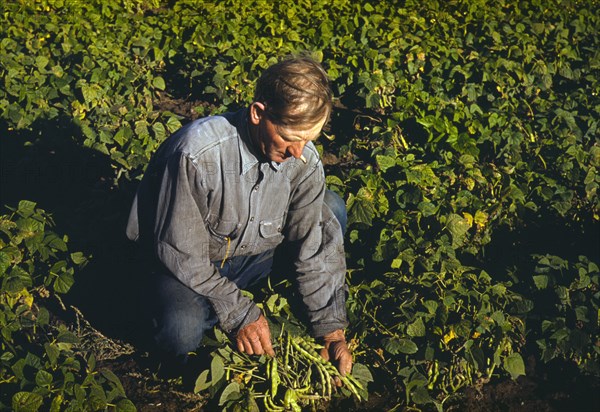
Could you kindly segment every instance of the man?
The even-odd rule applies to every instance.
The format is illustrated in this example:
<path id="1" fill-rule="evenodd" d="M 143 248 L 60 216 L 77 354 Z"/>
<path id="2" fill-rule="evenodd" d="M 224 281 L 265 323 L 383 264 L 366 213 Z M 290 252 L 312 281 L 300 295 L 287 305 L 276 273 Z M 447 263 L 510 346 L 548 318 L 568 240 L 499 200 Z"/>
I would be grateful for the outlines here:
<path id="1" fill-rule="evenodd" d="M 151 276 L 156 292 L 156 343 L 166 351 L 183 356 L 196 349 L 204 333 L 216 323 L 215 314 L 222 329 L 236 336 L 238 349 L 244 353 L 274 355 L 268 324 L 260 309 L 239 290 L 271 272 L 274 258 L 292 261 L 299 290 L 306 308 L 313 335 L 325 344 L 321 356 L 334 362 L 342 374 L 350 372 L 353 360 L 346 344 L 343 330 L 347 325 L 345 302 L 346 291 L 342 225 L 346 222 L 344 202 L 332 192 L 326 191 L 323 167 L 312 141 L 317 138 L 331 113 L 332 95 L 326 73 L 318 63 L 306 57 L 286 59 L 266 70 L 257 83 L 254 101 L 249 107 L 237 112 L 203 118 L 186 125 L 163 143 L 149 164 L 134 201 L 127 228 L 128 238 L 139 241 L 155 255 L 163 268 Z"/>

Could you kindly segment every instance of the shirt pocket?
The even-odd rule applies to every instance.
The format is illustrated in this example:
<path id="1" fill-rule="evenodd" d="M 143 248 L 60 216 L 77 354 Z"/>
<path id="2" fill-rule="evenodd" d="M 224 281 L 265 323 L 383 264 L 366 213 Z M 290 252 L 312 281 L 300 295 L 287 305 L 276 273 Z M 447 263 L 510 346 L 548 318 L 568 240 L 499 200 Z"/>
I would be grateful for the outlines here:
<path id="1" fill-rule="evenodd" d="M 212 260 L 222 258 L 226 252 L 227 244 L 237 237 L 240 225 L 238 222 L 222 220 L 216 215 L 210 215 L 206 226 L 210 238 L 209 245 L 210 259 Z"/>
<path id="2" fill-rule="evenodd" d="M 269 248 L 273 248 L 282 242 L 284 237 L 282 233 L 283 227 L 283 217 L 278 219 L 270 220 L 264 220 L 260 221 L 259 228 L 259 232 L 261 237 L 269 246 Z"/>

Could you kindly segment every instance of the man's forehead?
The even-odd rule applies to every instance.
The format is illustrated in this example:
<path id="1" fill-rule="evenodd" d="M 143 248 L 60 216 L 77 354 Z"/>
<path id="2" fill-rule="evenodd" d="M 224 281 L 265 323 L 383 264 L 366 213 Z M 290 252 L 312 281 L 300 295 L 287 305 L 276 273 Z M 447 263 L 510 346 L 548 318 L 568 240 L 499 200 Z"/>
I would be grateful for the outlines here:
<path id="1" fill-rule="evenodd" d="M 279 129 L 281 136 L 289 140 L 313 140 L 317 138 L 321 132 L 327 120 L 327 116 L 324 116 L 321 120 L 313 125 L 310 125 L 306 127 L 298 126 L 280 126 Z"/>

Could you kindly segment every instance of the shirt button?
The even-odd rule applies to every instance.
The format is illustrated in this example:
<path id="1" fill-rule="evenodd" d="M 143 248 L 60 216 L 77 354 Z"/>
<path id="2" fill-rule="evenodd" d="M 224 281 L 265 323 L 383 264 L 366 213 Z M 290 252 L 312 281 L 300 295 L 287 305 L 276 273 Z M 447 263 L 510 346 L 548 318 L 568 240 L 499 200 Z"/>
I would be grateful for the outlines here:
<path id="1" fill-rule="evenodd" d="M 241 248 L 243 251 L 246 247 L 246 245 L 242 245 Z"/>
<path id="2" fill-rule="evenodd" d="M 259 187 L 258 185 L 254 187 L 254 191 L 258 191 Z"/>
<path id="3" fill-rule="evenodd" d="M 252 222 L 254 221 L 254 217 L 250 217 L 249 221 Z"/>

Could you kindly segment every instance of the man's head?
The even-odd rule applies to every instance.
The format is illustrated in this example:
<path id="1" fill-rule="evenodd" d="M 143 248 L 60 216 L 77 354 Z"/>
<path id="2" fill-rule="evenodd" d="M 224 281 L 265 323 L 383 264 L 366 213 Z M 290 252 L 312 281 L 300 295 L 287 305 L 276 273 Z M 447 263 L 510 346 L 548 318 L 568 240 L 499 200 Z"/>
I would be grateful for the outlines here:
<path id="1" fill-rule="evenodd" d="M 258 81 L 254 101 L 250 107 L 249 120 L 253 139 L 267 159 L 278 162 L 284 161 L 290 157 L 300 158 L 305 144 L 317 138 L 330 115 L 332 106 L 332 94 L 327 75 L 321 65 L 308 57 L 286 59 L 266 69 Z"/>

